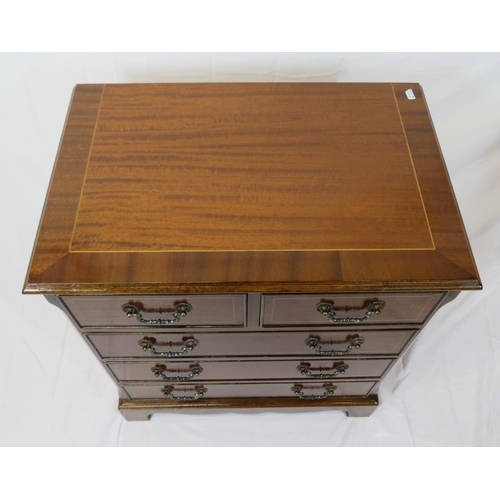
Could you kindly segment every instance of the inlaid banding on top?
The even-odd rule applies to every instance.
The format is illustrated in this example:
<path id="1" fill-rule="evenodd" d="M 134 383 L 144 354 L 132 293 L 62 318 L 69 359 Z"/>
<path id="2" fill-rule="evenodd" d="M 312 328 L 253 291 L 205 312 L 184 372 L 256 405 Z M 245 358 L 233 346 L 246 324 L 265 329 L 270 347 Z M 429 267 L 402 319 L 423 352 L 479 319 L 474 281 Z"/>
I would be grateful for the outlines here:
<path id="1" fill-rule="evenodd" d="M 391 85 L 370 86 L 369 99 L 365 97 L 365 84 L 350 85 L 348 93 L 342 86 L 310 84 L 195 84 L 182 86 L 156 85 L 107 85 L 103 96 L 70 247 L 71 252 L 167 252 L 367 250 L 414 250 L 435 248 Z"/>

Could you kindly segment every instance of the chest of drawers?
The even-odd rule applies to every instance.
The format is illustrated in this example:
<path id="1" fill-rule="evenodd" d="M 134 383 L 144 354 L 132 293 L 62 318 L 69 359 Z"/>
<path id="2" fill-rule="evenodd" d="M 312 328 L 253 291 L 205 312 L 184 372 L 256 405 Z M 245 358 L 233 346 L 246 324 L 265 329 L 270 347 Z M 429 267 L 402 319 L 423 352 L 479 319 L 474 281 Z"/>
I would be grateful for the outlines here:
<path id="1" fill-rule="evenodd" d="M 66 312 L 119 388 L 119 409 L 127 419 L 147 419 L 151 414 L 185 408 L 329 407 L 344 410 L 351 416 L 368 416 L 378 406 L 378 384 L 436 311 L 462 291 L 482 288 L 420 85 L 411 84 L 240 84 L 172 84 L 78 85 L 74 91 L 23 293 L 40 293 Z"/>

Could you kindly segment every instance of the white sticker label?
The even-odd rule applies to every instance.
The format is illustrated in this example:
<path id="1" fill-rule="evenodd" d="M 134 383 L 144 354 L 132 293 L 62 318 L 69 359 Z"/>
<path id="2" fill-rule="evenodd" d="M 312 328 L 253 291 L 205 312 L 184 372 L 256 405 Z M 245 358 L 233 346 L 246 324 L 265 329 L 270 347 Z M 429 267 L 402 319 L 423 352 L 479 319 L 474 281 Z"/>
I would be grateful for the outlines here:
<path id="1" fill-rule="evenodd" d="M 409 100 L 413 100 L 416 99 L 415 94 L 414 94 L 412 89 L 409 89 L 405 91 L 406 95 Z"/>

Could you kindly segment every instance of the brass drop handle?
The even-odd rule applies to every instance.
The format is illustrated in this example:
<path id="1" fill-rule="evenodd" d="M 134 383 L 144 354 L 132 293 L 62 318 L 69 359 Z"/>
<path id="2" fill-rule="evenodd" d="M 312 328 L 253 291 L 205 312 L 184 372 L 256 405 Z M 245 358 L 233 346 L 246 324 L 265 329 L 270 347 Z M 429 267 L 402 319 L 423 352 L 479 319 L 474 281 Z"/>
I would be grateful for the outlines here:
<path id="1" fill-rule="evenodd" d="M 316 310 L 323 315 L 328 317 L 329 321 L 333 323 L 351 324 L 356 323 L 360 323 L 368 321 L 372 315 L 379 315 L 385 306 L 385 301 L 377 301 L 370 304 L 367 308 L 365 315 L 361 318 L 343 317 L 345 318 L 335 318 L 336 314 L 331 303 L 325 302 L 321 302 L 316 305 Z"/>
<path id="2" fill-rule="evenodd" d="M 165 397 L 167 397 L 172 400 L 181 401 L 189 401 L 196 400 L 203 396 L 207 392 L 207 388 L 197 388 L 193 396 L 177 396 L 173 394 L 174 387 L 166 387 L 161 390 Z"/>
<path id="3" fill-rule="evenodd" d="M 167 325 L 174 324 L 180 321 L 181 318 L 185 316 L 193 309 L 192 305 L 186 302 L 181 302 L 175 306 L 175 311 L 172 315 L 172 319 L 156 319 L 148 320 L 144 319 L 138 307 L 132 304 L 123 304 L 122 309 L 126 314 L 128 318 L 135 317 L 139 323 L 143 324 L 152 325 Z"/>
<path id="4" fill-rule="evenodd" d="M 337 387 L 333 385 L 325 386 L 325 392 L 320 395 L 306 395 L 302 390 L 302 386 L 298 385 L 294 385 L 291 389 L 293 393 L 301 399 L 315 400 L 320 399 L 324 399 L 331 395 L 333 395 Z"/>
<path id="5" fill-rule="evenodd" d="M 351 341 L 345 350 L 323 350 L 319 340 L 315 338 L 311 337 L 305 340 L 306 345 L 312 350 L 314 350 L 317 354 L 321 355 L 330 356 L 341 356 L 349 354 L 353 349 L 359 349 L 364 342 L 365 342 L 365 338 L 358 336 Z"/>
<path id="6" fill-rule="evenodd" d="M 335 377 L 340 374 L 344 374 L 350 366 L 342 362 L 336 366 L 333 366 L 333 371 L 326 373 L 314 373 L 307 364 L 302 363 L 297 366 L 297 370 L 299 370 L 301 374 L 307 377 L 321 379 Z"/>
<path id="7" fill-rule="evenodd" d="M 184 376 L 175 376 L 169 377 L 164 373 L 168 368 L 164 365 L 156 364 L 151 370 L 155 376 L 160 377 L 166 381 L 177 382 L 181 382 L 188 381 L 195 377 L 199 376 L 203 369 L 199 366 L 193 366 L 188 374 Z"/>
<path id="8" fill-rule="evenodd" d="M 199 341 L 193 338 L 191 339 L 187 339 L 184 341 L 184 345 L 180 351 L 157 351 L 154 347 L 157 341 L 154 337 L 149 337 L 145 336 L 142 340 L 138 341 L 138 343 L 141 347 L 143 351 L 150 351 L 153 355 L 171 358 L 175 357 L 179 357 L 184 355 L 193 350 L 199 343 Z"/>

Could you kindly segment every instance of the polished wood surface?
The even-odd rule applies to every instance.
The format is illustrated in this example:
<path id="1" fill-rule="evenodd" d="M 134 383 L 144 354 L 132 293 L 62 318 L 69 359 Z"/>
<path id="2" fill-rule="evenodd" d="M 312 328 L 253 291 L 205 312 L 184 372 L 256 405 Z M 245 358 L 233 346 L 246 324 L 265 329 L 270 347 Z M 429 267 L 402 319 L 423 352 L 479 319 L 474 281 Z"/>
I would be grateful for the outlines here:
<path id="1" fill-rule="evenodd" d="M 310 338 L 317 339 L 324 350 L 345 350 L 353 340 L 362 336 L 364 340 L 360 348 L 352 350 L 352 356 L 374 355 L 398 355 L 403 349 L 415 333 L 416 329 L 398 330 L 373 330 L 335 331 L 337 332 L 312 330 L 308 331 L 258 332 L 247 331 L 226 333 L 189 332 L 177 333 L 163 333 L 153 329 L 146 331 L 141 332 L 87 333 L 87 337 L 101 358 L 154 358 L 150 351 L 144 351 L 138 343 L 146 337 L 155 339 L 154 345 L 157 351 L 180 351 L 186 339 L 195 338 L 199 343 L 194 349 L 181 358 L 195 359 L 199 356 L 286 356 L 298 356 L 311 357 L 314 353 L 305 342 Z M 165 359 L 158 355 L 156 359 Z M 318 360 L 323 356 L 318 355 Z"/>
<path id="2" fill-rule="evenodd" d="M 186 377 L 195 366 L 202 370 L 191 382 L 222 380 L 250 380 L 295 379 L 305 381 L 315 380 L 301 374 L 298 367 L 304 365 L 315 375 L 324 375 L 323 382 L 328 380 L 332 381 L 345 378 L 360 377 L 378 378 L 382 376 L 393 360 L 381 358 L 371 359 L 361 359 L 340 357 L 336 359 L 314 359 L 306 357 L 300 359 L 286 360 L 199 360 L 186 361 L 174 360 L 163 360 L 143 362 L 133 362 L 123 363 L 113 362 L 106 364 L 120 381 L 151 381 L 162 382 L 162 377 L 156 376 L 152 370 L 156 367 L 167 377 Z M 344 366 L 344 370 L 339 370 L 338 366 Z"/>
<path id="3" fill-rule="evenodd" d="M 206 396 L 200 397 L 201 402 L 204 397 L 211 398 L 246 398 L 287 397 L 294 401 L 303 401 L 310 402 L 310 399 L 302 399 L 293 393 L 292 387 L 300 386 L 306 396 L 313 395 L 323 395 L 327 387 L 336 386 L 334 396 L 330 396 L 331 400 L 335 396 L 366 396 L 374 385 L 374 381 L 301 381 L 291 380 L 287 382 L 282 381 L 278 383 L 268 382 L 211 382 L 179 384 L 166 382 L 134 385 L 129 383 L 121 386 L 129 395 L 131 399 L 156 398 L 163 397 L 162 389 L 168 387 L 173 389 L 173 395 L 177 397 L 190 397 L 200 388 L 206 389 Z"/>
<path id="4" fill-rule="evenodd" d="M 66 312 L 120 389 L 120 410 L 129 419 L 146 419 L 151 413 L 193 408 L 338 408 L 354 416 L 368 416 L 376 407 L 379 381 L 441 305 L 461 291 L 482 288 L 421 87 L 417 84 L 241 83 L 237 84 L 176 84 L 78 85 L 74 91 L 23 293 L 45 293 Z M 178 377 L 197 367 L 198 378 L 161 382 L 151 370 L 158 364 L 167 375 Z M 363 322 L 350 324 L 330 322 L 316 307 L 323 301 L 338 319 L 365 318 Z M 190 311 L 177 322 L 159 326 L 157 320 L 171 320 L 178 304 L 188 302 Z M 365 315 L 374 300 L 386 303 L 379 315 Z M 309 376 L 333 372 L 340 363 L 349 367 L 328 379 Z M 122 308 L 132 307 L 145 321 L 127 315 Z M 164 386 L 171 388 L 173 399 L 161 399 Z M 411 87 L 416 99 L 408 99 L 405 91 Z"/>
<path id="5" fill-rule="evenodd" d="M 176 305 L 180 303 L 188 303 L 193 309 L 177 322 L 171 325 L 175 327 L 194 326 L 207 326 L 236 327 L 245 325 L 246 309 L 246 298 L 245 294 L 221 295 L 186 295 L 177 296 L 145 296 L 93 297 L 65 296 L 60 298 L 71 312 L 81 327 L 94 326 L 117 326 L 121 327 L 148 326 L 138 322 L 136 317 L 129 318 L 122 309 L 122 305 L 130 304 L 136 306 L 145 320 L 172 320 Z"/>
<path id="6" fill-rule="evenodd" d="M 192 401 L 174 401 L 162 399 L 138 399 L 134 400 L 120 399 L 119 408 L 125 419 L 131 421 L 148 421 L 153 414 L 169 413 L 173 410 L 222 410 L 259 411 L 265 411 L 269 408 L 280 409 L 292 408 L 297 411 L 296 409 L 317 411 L 322 408 L 324 409 L 344 411 L 350 417 L 369 417 L 379 405 L 377 394 L 365 397 L 347 396 L 339 396 L 335 398 L 303 401 L 285 397 L 249 398 L 221 398 L 213 399 L 209 398 Z"/>
<path id="7" fill-rule="evenodd" d="M 417 84 L 203 84 L 81 85 L 75 89 L 24 292 L 82 294 L 277 292 L 380 290 L 456 290 L 481 288 L 480 282 L 421 89 Z M 409 101 L 404 92 L 412 87 L 417 99 Z"/>
<path id="8" fill-rule="evenodd" d="M 320 250 L 416 250 L 434 247 L 391 84 L 372 87 L 353 85 L 348 93 L 339 85 L 268 84 L 264 85 L 107 85 L 104 89 L 70 247 L 71 252 L 271 251 Z"/>
<path id="9" fill-rule="evenodd" d="M 423 323 L 437 304 L 442 299 L 443 293 L 381 294 L 305 294 L 263 295 L 263 302 L 262 324 L 266 326 L 289 325 L 300 326 L 309 325 L 334 327 L 339 324 L 330 322 L 328 318 L 317 311 L 317 304 L 323 302 L 331 304 L 332 309 L 335 313 L 334 319 L 351 318 L 363 318 L 370 305 L 378 301 L 384 302 L 385 306 L 380 310 L 380 314 L 372 314 L 363 325 L 369 327 L 374 324 L 395 323 Z"/>

